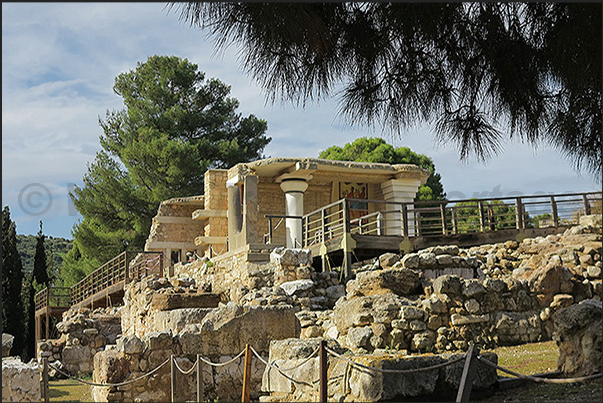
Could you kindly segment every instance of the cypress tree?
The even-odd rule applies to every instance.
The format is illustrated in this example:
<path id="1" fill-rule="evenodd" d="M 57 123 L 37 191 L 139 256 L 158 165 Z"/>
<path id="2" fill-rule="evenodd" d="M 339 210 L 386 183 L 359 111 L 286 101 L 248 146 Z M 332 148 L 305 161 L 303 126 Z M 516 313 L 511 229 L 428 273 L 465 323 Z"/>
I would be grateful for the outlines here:
<path id="1" fill-rule="evenodd" d="M 17 250 L 16 229 L 15 223 L 11 220 L 10 215 L 9 206 L 3 207 L 2 224 L 2 332 L 15 336 L 13 347 L 11 351 L 14 355 L 20 354 L 24 346 L 24 326 L 23 322 L 24 314 L 21 292 L 23 285 L 23 272 L 21 259 Z"/>
<path id="2" fill-rule="evenodd" d="M 33 275 L 37 283 L 47 285 L 45 286 L 49 288 L 50 278 L 48 274 L 48 269 L 47 264 L 48 264 L 46 251 L 45 250 L 45 236 L 42 230 L 42 221 L 40 221 L 40 229 L 37 235 L 37 239 L 36 250 L 34 260 L 34 264 Z"/>

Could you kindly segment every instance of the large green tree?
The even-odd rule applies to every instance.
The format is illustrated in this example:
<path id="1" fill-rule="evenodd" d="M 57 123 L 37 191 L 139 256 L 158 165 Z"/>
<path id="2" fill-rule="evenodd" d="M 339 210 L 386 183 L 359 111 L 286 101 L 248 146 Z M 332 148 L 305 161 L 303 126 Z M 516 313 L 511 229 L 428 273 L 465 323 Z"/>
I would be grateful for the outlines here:
<path id="1" fill-rule="evenodd" d="M 274 100 L 278 98 L 299 102 L 329 97 L 336 91 L 340 97 L 342 114 L 353 123 L 379 124 L 395 133 L 421 122 L 433 125 L 440 142 L 457 143 L 462 160 L 473 154 L 484 160 L 498 151 L 504 137 L 516 137 L 529 144 L 549 143 L 567 156 L 578 169 L 585 168 L 601 181 L 602 117 L 602 6 L 597 3 L 516 2 L 412 3 L 400 2 L 289 3 L 190 2 L 167 4 L 180 10 L 180 19 L 204 29 L 221 50 L 232 44 L 239 47 L 243 69 L 254 77 Z"/>
<path id="2" fill-rule="evenodd" d="M 10 210 L 8 206 L 4 206 L 2 214 L 2 332 L 10 334 L 15 337 L 11 351 L 15 355 L 20 355 L 24 346 L 24 340 L 23 336 L 24 328 L 24 313 L 22 300 L 23 276 L 22 262 L 17 249 L 16 232 L 16 225 L 10 216 Z"/>
<path id="3" fill-rule="evenodd" d="M 125 250 L 142 250 L 159 203 L 166 199 L 203 193 L 203 173 L 209 168 L 227 168 L 237 163 L 261 158 L 263 149 L 271 139 L 265 136 L 267 122 L 252 115 L 243 118 L 237 111 L 239 102 L 230 96 L 230 87 L 217 79 L 205 79 L 205 74 L 199 70 L 197 65 L 181 58 L 155 55 L 137 64 L 136 69 L 125 72 L 116 77 L 113 89 L 115 93 L 123 98 L 125 108 L 118 111 L 107 111 L 105 119 L 98 119 L 103 131 L 100 141 L 103 149 L 98 152 L 83 178 L 84 186 L 75 188 L 71 196 L 83 219 L 75 225 L 72 232 L 80 254 L 85 261 L 105 262 Z"/>
<path id="4" fill-rule="evenodd" d="M 440 174 L 436 172 L 432 159 L 425 155 L 416 153 L 407 147 L 399 147 L 395 148 L 391 145 L 386 143 L 385 139 L 374 137 L 361 137 L 350 143 L 345 144 L 343 147 L 337 146 L 332 146 L 323 151 L 319 154 L 319 158 L 335 160 L 397 164 L 414 164 L 429 171 L 430 175 L 425 185 L 419 187 L 415 201 L 441 200 L 446 197 L 441 180 Z"/>

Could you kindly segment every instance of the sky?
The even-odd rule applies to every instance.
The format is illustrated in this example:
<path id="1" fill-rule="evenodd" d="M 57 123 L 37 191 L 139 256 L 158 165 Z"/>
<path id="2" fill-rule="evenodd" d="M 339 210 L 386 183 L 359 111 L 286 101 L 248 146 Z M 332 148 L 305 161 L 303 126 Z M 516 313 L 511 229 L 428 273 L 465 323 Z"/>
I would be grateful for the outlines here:
<path id="1" fill-rule="evenodd" d="M 244 117 L 252 114 L 268 122 L 267 136 L 273 139 L 264 150 L 265 157 L 317 157 L 321 151 L 333 145 L 341 146 L 363 136 L 381 137 L 396 147 L 405 146 L 432 159 L 450 200 L 466 198 L 580 192 L 600 190 L 601 185 L 586 172 L 577 172 L 563 154 L 541 143 L 536 148 L 513 139 L 502 143 L 504 151 L 484 162 L 474 160 L 460 161 L 458 149 L 454 145 L 437 143 L 430 126 L 422 125 L 395 136 L 376 128 L 349 126 L 338 115 L 338 101 L 335 97 L 301 107 L 287 103 L 269 103 L 261 88 L 243 69 L 234 46 L 216 55 L 213 41 L 202 31 L 180 20 L 177 10 L 167 8 L 165 3 L 20 3 L 2 2 L 2 206 L 8 206 L 19 234 L 36 234 L 42 220 L 44 235 L 72 239 L 72 227 L 82 218 L 67 196 L 76 186 L 81 187 L 89 164 L 101 148 L 99 137 L 103 134 L 98 119 L 104 119 L 107 111 L 123 109 L 122 99 L 113 92 L 114 79 L 120 74 L 134 69 L 152 55 L 178 56 L 193 63 L 210 78 L 216 78 L 231 86 L 231 96 L 239 100 L 239 111 Z"/>

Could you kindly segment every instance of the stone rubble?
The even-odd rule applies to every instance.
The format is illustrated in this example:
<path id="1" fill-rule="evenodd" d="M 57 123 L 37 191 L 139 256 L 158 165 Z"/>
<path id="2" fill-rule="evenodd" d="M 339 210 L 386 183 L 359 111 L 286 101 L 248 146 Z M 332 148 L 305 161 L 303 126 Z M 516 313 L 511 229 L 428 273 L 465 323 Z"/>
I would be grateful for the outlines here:
<path id="1" fill-rule="evenodd" d="M 293 366 L 305 359 L 319 338 L 323 338 L 339 351 L 351 353 L 363 362 L 388 367 L 402 368 L 417 357 L 429 357 L 439 362 L 466 351 L 470 342 L 482 349 L 556 339 L 566 357 L 559 367 L 568 373 L 588 370 L 588 365 L 601 349 L 600 337 L 592 334 L 588 358 L 576 358 L 581 352 L 562 344 L 567 339 L 559 322 L 564 313 L 595 301 L 601 301 L 601 215 L 596 218 L 581 217 L 581 224 L 557 235 L 463 248 L 453 245 L 437 246 L 402 255 L 389 252 L 371 260 L 354 264 L 355 276 L 345 284 L 340 282 L 340 269 L 319 273 L 312 268 L 309 250 L 277 248 L 271 252 L 269 261 L 239 265 L 242 256 L 232 256 L 221 260 L 203 259 L 175 266 L 175 276 L 168 278 L 146 277 L 127 286 L 120 314 L 122 335 L 114 344 L 98 350 L 94 358 L 94 377 L 100 381 L 133 379 L 153 369 L 172 354 L 180 358 L 182 369 L 191 368 L 198 353 L 217 362 L 230 360 L 249 343 L 265 357 L 282 361 L 283 368 Z M 334 400 L 385 400 L 400 396 L 417 396 L 437 390 L 451 390 L 463 365 L 451 372 L 441 371 L 420 387 L 409 380 L 403 390 L 388 376 L 363 378 L 360 372 L 331 388 Z M 132 386 L 113 388 L 95 388 L 95 399 L 113 401 L 169 401 L 169 368 L 163 368 L 151 377 Z M 268 375 L 255 359 L 252 396 L 267 401 L 316 399 L 316 389 L 305 391 L 272 373 Z M 232 368 L 203 366 L 206 399 L 240 399 L 241 365 L 232 364 Z M 181 398 L 194 398 L 194 381 L 177 386 Z M 314 358 L 301 367 L 309 382 L 317 362 Z M 285 357 L 279 344 L 298 347 L 299 355 Z M 92 332 L 65 324 L 63 328 L 81 332 L 74 340 L 92 336 Z M 345 365 L 333 362 L 332 373 L 345 377 Z M 69 321 L 79 324 L 74 315 Z M 486 388 L 491 380 L 483 379 Z"/>

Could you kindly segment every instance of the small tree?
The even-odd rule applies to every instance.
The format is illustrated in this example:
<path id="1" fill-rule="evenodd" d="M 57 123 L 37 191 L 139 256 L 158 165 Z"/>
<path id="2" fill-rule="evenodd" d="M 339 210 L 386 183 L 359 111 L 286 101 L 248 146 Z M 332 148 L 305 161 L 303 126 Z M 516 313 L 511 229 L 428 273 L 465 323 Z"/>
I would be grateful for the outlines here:
<path id="1" fill-rule="evenodd" d="M 3 207 L 2 224 L 2 331 L 15 336 L 13 347 L 13 351 L 21 354 L 24 344 L 23 331 L 24 333 L 24 322 L 23 324 L 24 313 L 21 293 L 23 286 L 23 272 L 21 259 L 17 250 L 16 231 L 16 224 L 11 220 L 9 206 Z"/>
<path id="2" fill-rule="evenodd" d="M 401 147 L 395 148 L 391 145 L 386 143 L 384 139 L 373 137 L 361 137 L 350 143 L 345 144 L 343 147 L 336 146 L 332 146 L 323 151 L 319 154 L 319 158 L 333 160 L 366 162 L 396 164 L 414 164 L 429 171 L 430 175 L 425 185 L 420 186 L 414 201 L 419 201 L 440 200 L 445 198 L 443 187 L 440 174 L 435 171 L 435 166 L 431 158 L 421 154 L 417 154 L 407 147 Z"/>

